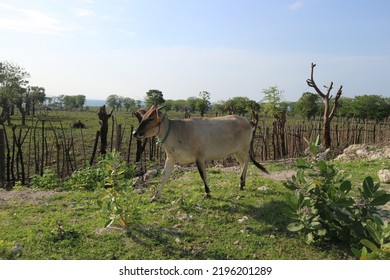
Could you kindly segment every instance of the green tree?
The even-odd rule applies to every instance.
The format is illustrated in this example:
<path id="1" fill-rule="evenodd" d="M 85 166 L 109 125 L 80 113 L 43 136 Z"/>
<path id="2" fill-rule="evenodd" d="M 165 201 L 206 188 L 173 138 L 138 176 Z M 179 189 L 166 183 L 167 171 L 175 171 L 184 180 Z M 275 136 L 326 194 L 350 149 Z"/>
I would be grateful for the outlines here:
<path id="1" fill-rule="evenodd" d="M 286 111 L 286 108 L 282 105 L 284 90 L 279 90 L 277 86 L 273 86 L 266 89 L 263 89 L 262 93 L 264 94 L 263 102 L 264 102 L 263 106 L 263 110 L 266 115 L 276 118 L 280 118 L 282 114 L 282 113 Z"/>
<path id="2" fill-rule="evenodd" d="M 263 90 L 264 97 L 263 101 L 265 101 L 263 108 L 265 114 L 274 118 L 273 123 L 274 131 L 279 131 L 280 133 L 276 135 L 276 140 L 277 144 L 274 153 L 275 158 L 278 156 L 285 157 L 287 154 L 287 150 L 285 140 L 285 128 L 287 107 L 287 103 L 283 103 L 283 95 L 284 91 L 279 89 L 275 86 Z"/>
<path id="3" fill-rule="evenodd" d="M 230 99 L 224 103 L 225 109 L 225 111 L 228 111 L 230 115 L 231 114 L 244 115 L 252 111 L 258 111 L 260 108 L 259 104 L 255 101 L 251 100 L 247 97 L 242 97 L 238 96 L 240 97 L 234 97 Z"/>
<path id="4" fill-rule="evenodd" d="M 36 106 L 44 103 L 46 99 L 45 88 L 43 87 L 36 86 L 32 86 L 27 88 L 27 94 L 25 104 L 26 102 L 26 110 L 28 115 L 30 114 L 35 115 Z"/>
<path id="5" fill-rule="evenodd" d="M 203 91 L 199 93 L 199 97 L 200 97 L 197 103 L 197 108 L 199 111 L 202 117 L 203 117 L 205 113 L 209 111 L 211 109 L 210 94 L 210 93 L 206 91 Z"/>
<path id="6" fill-rule="evenodd" d="M 123 97 L 123 101 L 122 103 L 126 110 L 127 111 L 131 110 L 132 109 L 136 108 L 136 104 L 135 100 L 129 97 L 125 97 L 124 99 Z"/>
<path id="7" fill-rule="evenodd" d="M 321 101 L 321 98 L 316 94 L 309 92 L 304 92 L 299 100 L 298 99 L 297 106 L 297 110 L 301 116 L 309 120 L 319 114 L 319 105 Z"/>
<path id="8" fill-rule="evenodd" d="M 228 101 L 221 100 L 213 104 L 213 108 L 216 113 L 216 114 L 221 115 L 222 115 L 226 114 L 227 110 L 227 103 Z"/>
<path id="9" fill-rule="evenodd" d="M 65 95 L 61 95 L 57 96 L 54 96 L 52 99 L 52 101 L 51 106 L 56 109 L 62 109 L 64 106 L 64 99 Z"/>
<path id="10" fill-rule="evenodd" d="M 159 105 L 164 103 L 165 101 L 164 97 L 163 99 L 163 95 L 162 91 L 155 89 L 150 89 L 146 94 L 146 104 L 148 108 L 154 105 L 158 106 Z"/>
<path id="11" fill-rule="evenodd" d="M 85 95 L 64 95 L 63 98 L 64 109 L 67 110 L 73 110 L 82 109 L 85 103 L 86 98 Z"/>
<path id="12" fill-rule="evenodd" d="M 18 65 L 13 63 L 7 62 L 0 62 L 0 107 L 2 108 L 2 112 L 0 114 L 0 123 L 4 122 L 6 119 L 10 125 L 10 116 L 12 112 L 13 106 L 16 105 L 21 112 L 23 120 L 25 118 L 25 110 L 23 106 L 26 91 L 26 87 L 28 83 L 27 79 L 30 77 L 29 73 L 24 69 Z"/>
<path id="13" fill-rule="evenodd" d="M 174 100 L 172 101 L 171 110 L 175 110 L 177 112 L 186 112 L 184 111 L 189 110 L 189 105 L 187 101 L 188 100 L 179 99 L 178 100 Z"/>
<path id="14" fill-rule="evenodd" d="M 187 103 L 190 111 L 192 112 L 196 112 L 197 110 L 197 104 L 200 103 L 199 98 L 197 97 L 188 97 L 187 99 Z"/>
<path id="15" fill-rule="evenodd" d="M 78 109 L 82 109 L 86 101 L 86 96 L 84 95 L 76 95 L 75 97 L 74 95 L 76 107 Z"/>
<path id="16" fill-rule="evenodd" d="M 109 95 L 106 99 L 106 103 L 107 105 L 115 110 L 119 110 L 122 105 L 121 97 L 117 95 L 113 94 L 111 95 Z"/>
<path id="17" fill-rule="evenodd" d="M 64 94 L 63 99 L 64 109 L 67 110 L 74 110 L 76 107 L 76 101 L 74 97 L 75 96 L 65 95 Z"/>
<path id="18" fill-rule="evenodd" d="M 353 111 L 355 116 L 359 118 L 365 119 L 369 119 L 378 121 L 390 116 L 390 105 L 389 98 L 385 98 L 381 96 L 377 95 L 363 95 L 361 96 L 355 96 L 353 104 Z"/>
<path id="19" fill-rule="evenodd" d="M 340 117 L 345 117 L 350 118 L 354 116 L 354 110 L 353 106 L 354 102 L 354 98 L 343 97 L 343 98 L 339 100 L 339 107 L 336 114 Z"/>

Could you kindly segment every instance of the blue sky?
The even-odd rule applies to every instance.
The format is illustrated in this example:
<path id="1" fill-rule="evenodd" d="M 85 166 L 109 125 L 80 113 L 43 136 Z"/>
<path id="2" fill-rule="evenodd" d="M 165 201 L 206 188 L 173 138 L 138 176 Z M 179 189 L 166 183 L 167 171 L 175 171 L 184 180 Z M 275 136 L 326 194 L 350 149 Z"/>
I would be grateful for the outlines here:
<path id="1" fill-rule="evenodd" d="M 166 99 L 185 99 L 191 96 L 197 96 L 200 91 L 210 91 L 212 101 L 226 100 L 236 96 L 246 96 L 259 102 L 263 97 L 262 90 L 273 85 L 284 91 L 284 100 L 297 101 L 304 91 L 312 91 L 305 82 L 309 76 L 311 62 L 317 63 L 315 77 L 318 85 L 328 85 L 332 80 L 336 90 L 341 83 L 344 88 L 344 96 L 352 97 L 364 94 L 377 94 L 390 97 L 389 73 L 390 57 L 390 1 L 330 0 L 235 0 L 181 0 L 113 0 L 109 1 L 87 0 L 0 0 L 0 61 L 12 61 L 25 68 L 31 74 L 30 85 L 44 86 L 48 95 L 74 94 L 84 94 L 90 99 L 105 99 L 110 93 L 142 100 L 149 89 L 160 89 Z"/>

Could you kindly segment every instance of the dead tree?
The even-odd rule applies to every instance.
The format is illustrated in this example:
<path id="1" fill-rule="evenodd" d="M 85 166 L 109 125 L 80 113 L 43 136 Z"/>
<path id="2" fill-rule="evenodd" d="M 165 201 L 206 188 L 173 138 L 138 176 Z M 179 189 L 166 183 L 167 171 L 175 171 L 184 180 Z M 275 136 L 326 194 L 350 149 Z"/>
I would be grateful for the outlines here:
<path id="1" fill-rule="evenodd" d="M 100 132 L 101 145 L 100 150 L 100 154 L 105 156 L 107 147 L 108 140 L 107 142 L 108 128 L 108 121 L 111 116 L 112 116 L 113 110 L 113 108 L 109 114 L 108 112 L 107 114 L 105 105 L 102 105 L 99 110 L 98 115 L 100 122 L 101 127 Z"/>
<path id="2" fill-rule="evenodd" d="M 311 65 L 311 74 L 310 78 L 306 80 L 308 86 L 313 87 L 317 93 L 323 100 L 324 105 L 323 126 L 322 136 L 323 142 L 326 148 L 331 148 L 331 121 L 335 115 L 338 104 L 339 99 L 342 94 L 342 90 L 343 86 L 341 84 L 337 92 L 332 106 L 330 102 L 333 96 L 329 94 L 333 88 L 333 82 L 331 82 L 329 86 L 324 86 L 327 91 L 325 94 L 319 89 L 314 80 L 313 74 L 314 72 L 314 67 L 317 65 L 313 63 Z"/>
<path id="3" fill-rule="evenodd" d="M 141 160 L 141 156 L 145 149 L 148 137 L 143 140 L 141 140 L 137 139 L 137 143 L 136 158 L 136 162 L 140 162 Z M 141 123 L 143 114 L 147 113 L 145 109 L 139 109 L 138 111 L 134 112 L 133 113 L 133 114 L 137 119 L 139 123 Z"/>
<path id="4" fill-rule="evenodd" d="M 19 174 L 21 173 L 21 182 L 23 186 L 26 182 L 26 178 L 24 161 L 22 147 L 25 140 L 29 132 L 30 128 L 29 127 L 22 138 L 22 128 L 19 129 L 19 133 L 17 138 L 16 132 L 16 128 L 15 124 L 12 128 L 13 134 L 13 142 L 17 149 L 16 154 L 16 161 L 14 157 L 15 150 L 14 148 L 12 159 L 12 167 L 16 165 L 16 170 L 17 168 L 16 175 L 16 179 L 20 180 L 20 178 Z M 21 168 L 21 172 L 19 172 L 19 164 Z"/>

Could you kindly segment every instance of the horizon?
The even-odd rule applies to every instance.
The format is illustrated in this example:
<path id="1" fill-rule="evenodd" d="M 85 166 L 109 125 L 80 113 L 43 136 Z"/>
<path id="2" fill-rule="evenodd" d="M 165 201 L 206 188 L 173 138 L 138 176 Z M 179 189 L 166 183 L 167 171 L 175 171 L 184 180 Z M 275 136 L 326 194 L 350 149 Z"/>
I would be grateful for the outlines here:
<path id="1" fill-rule="evenodd" d="M 390 34 L 390 1 L 282 0 L 278 1 L 252 0 L 236 1 L 215 0 L 211 1 L 197 0 L 182 1 L 176 0 L 153 1 L 117 0 L 108 2 L 89 0 L 47 1 L 0 0 L 0 61 L 12 61 L 30 73 L 30 85 L 44 87 L 48 95 L 84 95 L 89 99 L 103 100 L 111 94 L 142 100 L 149 89 L 161 89 L 165 99 L 185 99 L 197 95 L 202 91 L 210 91 L 212 103 L 242 95 L 257 101 L 263 98 L 262 90 L 274 86 L 284 91 L 285 100 L 297 101 L 303 92 L 311 91 L 305 80 L 309 78 L 311 62 L 317 64 L 314 75 L 316 83 L 321 87 L 334 82 L 334 91 L 343 84 L 343 97 L 373 94 L 390 97 L 390 86 L 387 79 L 390 62 L 390 38 L 384 34 Z"/>

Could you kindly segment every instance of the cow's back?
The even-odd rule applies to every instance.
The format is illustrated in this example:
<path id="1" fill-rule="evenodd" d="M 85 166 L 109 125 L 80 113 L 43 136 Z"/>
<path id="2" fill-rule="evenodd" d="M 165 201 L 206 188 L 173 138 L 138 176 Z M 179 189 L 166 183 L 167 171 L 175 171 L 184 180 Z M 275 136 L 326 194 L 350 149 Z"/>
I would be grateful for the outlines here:
<path id="1" fill-rule="evenodd" d="M 178 161 L 183 163 L 193 161 L 200 157 L 209 160 L 222 158 L 238 151 L 245 150 L 249 151 L 249 148 L 252 136 L 252 126 L 246 118 L 238 116 L 229 116 L 213 118 L 198 118 L 179 120 L 171 120 L 172 124 L 172 140 L 167 143 L 166 152 L 176 157 Z"/>

